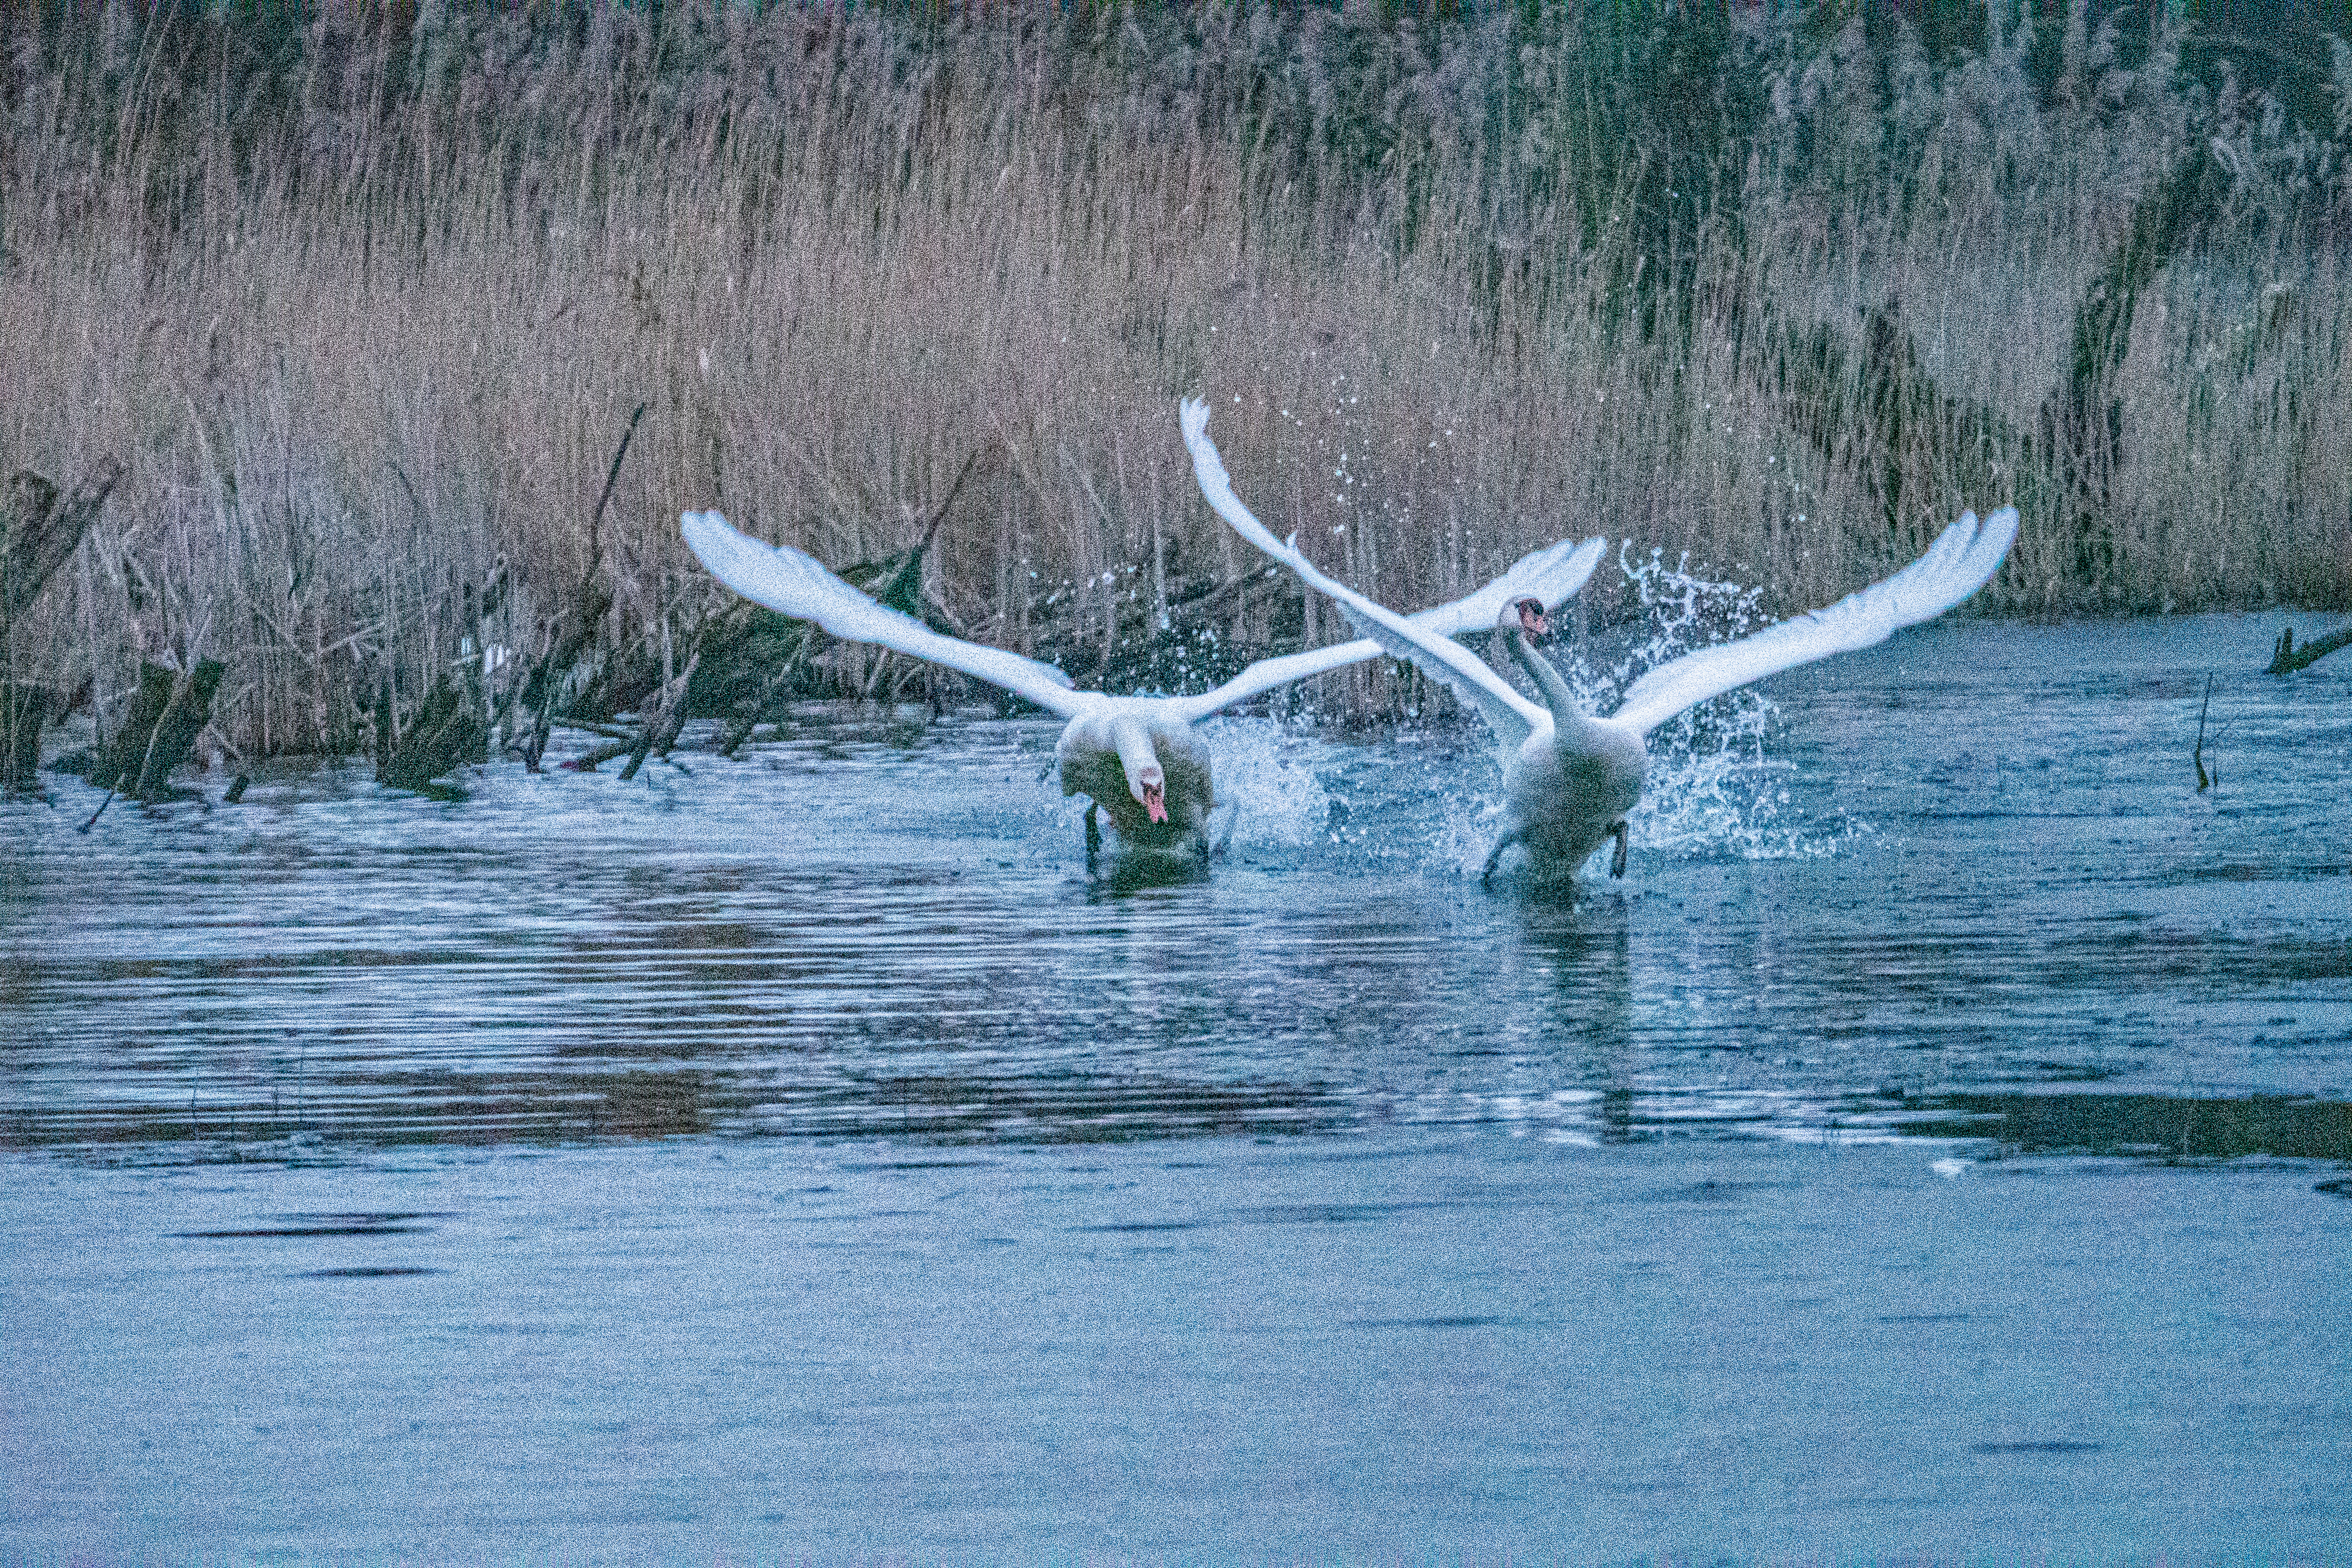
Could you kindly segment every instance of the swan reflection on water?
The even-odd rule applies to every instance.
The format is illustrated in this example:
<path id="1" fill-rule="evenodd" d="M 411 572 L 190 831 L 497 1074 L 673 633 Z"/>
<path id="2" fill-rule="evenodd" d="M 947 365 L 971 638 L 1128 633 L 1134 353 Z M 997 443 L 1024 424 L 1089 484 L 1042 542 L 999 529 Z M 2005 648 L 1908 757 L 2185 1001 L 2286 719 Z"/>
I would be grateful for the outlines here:
<path id="1" fill-rule="evenodd" d="M 1129 847 L 1106 855 L 1090 856 L 1085 892 L 1089 904 L 1138 893 L 1203 883 L 1211 879 L 1213 856 L 1146 848 Z"/>

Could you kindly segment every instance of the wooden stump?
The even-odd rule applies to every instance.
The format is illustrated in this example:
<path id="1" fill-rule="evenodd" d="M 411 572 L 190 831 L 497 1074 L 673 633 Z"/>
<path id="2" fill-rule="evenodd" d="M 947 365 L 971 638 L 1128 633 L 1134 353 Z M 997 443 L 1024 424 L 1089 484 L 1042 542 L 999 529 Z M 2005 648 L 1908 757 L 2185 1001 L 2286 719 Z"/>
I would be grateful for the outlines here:
<path id="1" fill-rule="evenodd" d="M 469 666 L 468 678 L 459 680 L 446 672 L 439 676 L 418 710 L 393 743 L 380 746 L 377 782 L 391 787 L 415 790 L 460 765 L 487 759 L 488 723 L 479 679 Z"/>
<path id="2" fill-rule="evenodd" d="M 100 789 L 127 791 L 135 784 L 144 766 L 154 731 L 173 695 L 174 674 L 168 667 L 142 661 L 140 671 L 140 688 L 111 743 L 107 746 L 88 775 L 88 782 Z"/>
<path id="3" fill-rule="evenodd" d="M 123 471 L 112 458 L 102 458 L 61 504 L 58 488 L 36 472 L 18 469 L 0 489 L 0 787 L 36 787 L 40 731 L 59 703 L 45 687 L 14 680 L 13 630 L 16 619 L 31 606 L 55 572 L 69 558 Z"/>
<path id="4" fill-rule="evenodd" d="M 32 604 L 55 571 L 70 556 L 123 471 L 121 463 L 110 458 L 101 458 L 60 506 L 57 487 L 35 472 L 21 469 L 11 477 L 0 497 L 0 626 L 5 626 Z"/>
<path id="5" fill-rule="evenodd" d="M 192 671 L 176 673 L 163 665 L 142 663 L 140 689 L 121 729 L 87 776 L 91 784 L 152 803 L 165 795 L 168 774 L 186 759 L 210 715 L 210 706 L 225 670 L 217 660 L 199 660 Z"/>
<path id="6" fill-rule="evenodd" d="M 196 738 L 209 720 L 211 703 L 225 671 L 219 661 L 199 658 L 193 670 L 174 677 L 166 704 L 158 718 L 133 785 L 118 786 L 146 803 L 152 803 L 166 795 L 168 774 L 188 757 Z"/>

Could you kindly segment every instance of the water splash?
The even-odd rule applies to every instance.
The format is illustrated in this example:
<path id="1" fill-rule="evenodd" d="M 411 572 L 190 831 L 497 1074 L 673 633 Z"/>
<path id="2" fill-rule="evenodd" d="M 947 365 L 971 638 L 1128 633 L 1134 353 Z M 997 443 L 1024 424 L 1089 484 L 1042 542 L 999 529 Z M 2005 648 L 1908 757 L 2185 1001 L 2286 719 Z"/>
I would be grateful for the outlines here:
<path id="1" fill-rule="evenodd" d="M 1213 756 L 1218 808 L 1208 826 L 1213 841 L 1225 835 L 1227 809 L 1234 810 L 1232 844 L 1239 848 L 1295 847 L 1321 842 L 1332 801 L 1318 773 L 1328 764 L 1330 748 L 1312 734 L 1270 718 L 1226 715 L 1211 718 L 1196 727 Z M 1055 800 L 1050 808 L 1057 831 L 1073 839 L 1081 834 L 1087 798 L 1080 795 Z M 1040 776 L 1050 783 L 1055 775 L 1050 766 Z"/>
<path id="2" fill-rule="evenodd" d="M 1219 798 L 1238 809 L 1233 843 L 1243 849 L 1316 847 L 1372 861 L 1406 861 L 1444 875 L 1476 876 L 1499 833 L 1504 805 L 1500 775 L 1483 734 L 1467 745 L 1462 734 L 1403 731 L 1370 749 L 1327 742 L 1297 724 L 1266 718 L 1224 716 L 1202 726 L 1216 760 Z M 1768 757 L 1765 744 L 1779 718 L 1779 707 L 1756 689 L 1741 689 L 1675 716 L 1650 734 L 1648 786 L 1631 818 L 1633 847 L 1643 852 L 1759 860 L 1831 856 L 1870 826 L 1841 816 L 1832 823 L 1790 817 L 1791 765 Z M 1631 638 L 1600 662 L 1565 648 L 1551 652 L 1578 702 L 1606 714 L 1641 674 L 1698 648 L 1749 636 L 1772 623 L 1761 608 L 1762 588 L 1709 577 L 1683 558 L 1671 564 L 1655 550 L 1644 560 L 1620 555 L 1619 565 L 1643 611 Z M 1074 833 L 1084 803 L 1071 800 L 1058 812 Z"/>
<path id="3" fill-rule="evenodd" d="M 1630 818 L 1636 847 L 1685 856 L 1723 855 L 1749 860 L 1827 856 L 1869 826 L 1848 819 L 1825 834 L 1813 824 L 1783 820 L 1791 765 L 1768 758 L 1764 745 L 1780 718 L 1778 705 L 1754 687 L 1743 687 L 1675 716 L 1649 736 L 1650 769 L 1644 796 Z M 1654 548 L 1645 559 L 1630 559 L 1621 546 L 1618 564 L 1646 613 L 1638 638 L 1605 670 L 1580 669 L 1570 683 L 1608 712 L 1639 676 L 1694 650 L 1748 637 L 1774 624 L 1760 605 L 1764 588 L 1711 577 L 1691 568 L 1687 552 L 1669 565 Z"/>
<path id="4" fill-rule="evenodd" d="M 1318 773 L 1328 759 L 1328 747 L 1314 736 L 1287 728 L 1276 719 L 1226 715 L 1205 721 L 1201 728 L 1215 757 L 1218 798 L 1238 812 L 1233 834 L 1235 845 L 1297 847 L 1320 841 L 1330 815 L 1331 798 Z"/>

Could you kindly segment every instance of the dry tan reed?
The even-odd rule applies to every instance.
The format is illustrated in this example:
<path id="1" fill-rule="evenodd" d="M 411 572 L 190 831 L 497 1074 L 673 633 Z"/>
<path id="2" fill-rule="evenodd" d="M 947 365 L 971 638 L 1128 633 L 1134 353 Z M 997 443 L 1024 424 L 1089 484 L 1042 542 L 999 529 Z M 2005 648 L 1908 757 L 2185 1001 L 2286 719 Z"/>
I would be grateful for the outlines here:
<path id="1" fill-rule="evenodd" d="M 1243 493 L 1365 590 L 1408 607 L 1440 598 L 1542 540 L 1592 531 L 1712 563 L 1799 609 L 1883 574 L 1960 510 L 2008 502 L 2068 360 L 2077 306 L 2129 228 L 2135 204 L 2198 137 L 2222 146 L 2231 201 L 2141 296 L 2113 394 L 2120 455 L 2100 511 L 2112 542 L 2088 557 L 2040 493 L 1987 608 L 2035 613 L 2352 602 L 2352 325 L 2337 145 L 2174 86 L 2163 37 L 2132 71 L 2110 28 L 2070 33 L 2061 91 L 2036 85 L 2018 39 L 1931 68 L 1911 39 L 1767 26 L 1734 43 L 1767 108 L 1697 192 L 1656 142 L 1598 149 L 1575 110 L 1589 38 L 1560 24 L 1534 49 L 1511 14 L 1438 26 L 1211 7 L 1188 17 L 937 21 L 712 3 L 646 14 L 597 5 L 561 18 L 356 29 L 326 14 L 286 38 L 291 63 L 238 69 L 234 29 L 139 27 L 114 5 L 89 37 L 22 41 L 10 71 L 0 304 L 0 462 L 69 478 L 106 453 L 131 469 L 67 584 L 17 636 L 17 662 L 119 703 L 140 654 L 226 661 L 218 731 L 247 752 L 338 747 L 386 676 L 409 698 L 457 652 L 467 594 L 507 557 L 517 586 L 493 635 L 527 649 L 591 562 L 588 517 L 629 410 L 650 404 L 599 542 L 616 647 L 720 602 L 676 541 L 677 513 L 705 505 L 841 563 L 903 548 L 977 453 L 939 539 L 933 592 L 969 635 L 1101 668 L 1128 607 L 1252 567 L 1197 500 L 1175 425 L 1176 399 L 1201 391 Z M 1214 598 L 1213 628 L 1232 648 L 1338 633 L 1314 607 L 1267 586 Z M 1875 308 L 1948 404 L 1893 431 L 1864 346 Z"/>

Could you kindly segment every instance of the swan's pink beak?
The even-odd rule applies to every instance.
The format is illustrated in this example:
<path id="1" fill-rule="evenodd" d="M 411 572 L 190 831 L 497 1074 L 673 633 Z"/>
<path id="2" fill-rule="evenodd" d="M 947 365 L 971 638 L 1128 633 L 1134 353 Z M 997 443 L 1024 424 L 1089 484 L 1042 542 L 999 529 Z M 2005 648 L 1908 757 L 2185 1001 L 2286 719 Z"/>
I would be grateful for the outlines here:
<path id="1" fill-rule="evenodd" d="M 1155 784 L 1148 784 L 1143 787 L 1142 799 L 1150 820 L 1155 823 L 1164 822 L 1168 820 L 1162 786 Z"/>
<path id="2" fill-rule="evenodd" d="M 1517 606 L 1523 633 L 1531 637 L 1541 637 L 1549 633 L 1549 622 L 1541 603 L 1532 598 L 1519 600 Z"/>

